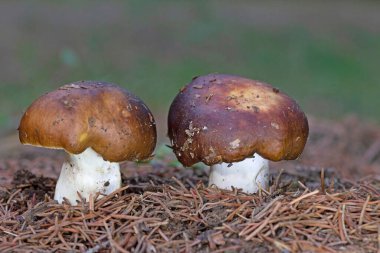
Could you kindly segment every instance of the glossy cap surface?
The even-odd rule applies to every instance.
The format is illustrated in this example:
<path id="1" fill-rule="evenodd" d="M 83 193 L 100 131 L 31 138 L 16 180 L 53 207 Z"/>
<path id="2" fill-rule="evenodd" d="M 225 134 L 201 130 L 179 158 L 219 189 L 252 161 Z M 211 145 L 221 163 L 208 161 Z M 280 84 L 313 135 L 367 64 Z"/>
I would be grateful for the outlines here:
<path id="1" fill-rule="evenodd" d="M 194 78 L 192 82 L 185 86 L 175 98 L 170 108 L 168 119 L 168 133 L 174 152 L 181 163 L 186 166 L 190 166 L 195 163 L 200 162 L 210 165 L 222 162 L 235 162 L 240 161 L 257 153 L 263 157 L 273 161 L 296 159 L 302 152 L 308 137 L 308 122 L 306 116 L 295 101 L 285 94 L 270 85 L 260 82 L 237 76 L 218 74 L 211 74 Z"/>
<path id="2" fill-rule="evenodd" d="M 116 85 L 104 82 L 88 81 L 79 81 L 61 87 L 40 97 L 30 105 L 21 119 L 19 127 L 19 136 L 21 143 L 49 148 L 64 149 L 69 153 L 78 154 L 90 147 L 107 160 L 113 162 L 118 162 L 126 160 L 141 160 L 150 157 L 156 145 L 156 130 L 155 121 L 149 109 L 141 100 L 126 90 Z"/>

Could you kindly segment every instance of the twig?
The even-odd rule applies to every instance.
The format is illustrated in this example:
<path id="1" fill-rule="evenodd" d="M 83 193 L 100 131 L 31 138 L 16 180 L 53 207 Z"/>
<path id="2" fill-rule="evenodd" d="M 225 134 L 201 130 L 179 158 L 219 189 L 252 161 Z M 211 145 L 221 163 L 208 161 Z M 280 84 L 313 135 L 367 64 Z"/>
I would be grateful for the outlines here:
<path id="1" fill-rule="evenodd" d="M 364 204 L 363 203 L 363 207 L 360 214 L 359 222 L 358 226 L 359 224 L 359 233 L 361 233 L 361 227 L 363 223 L 365 213 L 366 209 L 367 206 L 369 201 L 370 201 L 370 195 L 368 195 L 366 200 Z"/>
<path id="2" fill-rule="evenodd" d="M 315 190 L 315 191 L 305 194 L 295 199 L 288 204 L 292 205 L 304 199 L 317 194 L 319 193 L 319 190 Z"/>
<path id="3" fill-rule="evenodd" d="M 341 213 L 339 221 L 339 225 L 341 229 L 341 239 L 342 241 L 346 241 L 352 244 L 352 241 L 349 239 L 347 231 L 345 225 L 345 210 L 346 206 L 344 203 L 342 206 Z"/>
<path id="4" fill-rule="evenodd" d="M 321 171 L 320 175 L 321 185 L 321 191 L 323 195 L 325 192 L 325 177 L 324 168 L 322 168 Z"/>

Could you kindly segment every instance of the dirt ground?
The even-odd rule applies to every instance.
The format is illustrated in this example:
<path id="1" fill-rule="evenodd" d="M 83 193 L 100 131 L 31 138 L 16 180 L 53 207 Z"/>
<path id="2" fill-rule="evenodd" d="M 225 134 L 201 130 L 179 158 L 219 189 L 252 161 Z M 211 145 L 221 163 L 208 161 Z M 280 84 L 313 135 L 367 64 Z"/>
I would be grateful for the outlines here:
<path id="1" fill-rule="evenodd" d="M 311 131 L 308 144 L 302 157 L 296 161 L 272 163 L 271 186 L 268 192 L 264 191 L 254 195 L 244 194 L 238 191 L 223 191 L 205 186 L 207 182 L 207 168 L 200 166 L 186 169 L 181 167 L 163 145 L 156 150 L 156 156 L 150 163 L 126 163 L 122 164 L 123 188 L 109 196 L 72 206 L 66 204 L 60 205 L 52 200 L 56 179 L 65 155 L 61 152 L 14 145 L 0 160 L 0 252 L 65 252 L 69 251 L 94 252 L 379 252 L 380 243 L 380 127 L 351 117 L 339 122 L 322 121 L 309 117 Z"/>

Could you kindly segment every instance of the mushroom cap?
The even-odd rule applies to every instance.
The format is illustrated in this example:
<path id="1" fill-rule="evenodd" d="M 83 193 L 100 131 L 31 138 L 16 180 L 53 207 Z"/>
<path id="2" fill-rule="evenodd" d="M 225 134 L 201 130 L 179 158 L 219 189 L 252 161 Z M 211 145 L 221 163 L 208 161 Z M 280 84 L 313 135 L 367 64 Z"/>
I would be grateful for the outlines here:
<path id="1" fill-rule="evenodd" d="M 230 163 L 240 161 L 257 153 L 267 159 L 274 161 L 296 159 L 302 152 L 308 138 L 308 122 L 304 113 L 296 102 L 285 94 L 268 84 L 237 76 L 218 74 L 210 74 L 195 78 L 181 90 L 172 103 L 170 109 L 168 119 L 168 135 L 171 141 L 172 147 L 179 161 L 185 166 L 189 166 L 201 161 L 208 165 L 224 162 Z"/>
<path id="2" fill-rule="evenodd" d="M 31 104 L 22 117 L 19 127 L 19 138 L 21 143 L 31 145 L 57 149 L 63 149 L 72 154 L 78 154 L 91 147 L 107 161 L 116 162 L 128 160 L 139 160 L 149 158 L 156 145 L 156 128 L 154 119 L 150 111 L 142 101 L 128 91 L 111 83 L 92 81 L 79 81 L 61 87 L 40 97 Z"/>

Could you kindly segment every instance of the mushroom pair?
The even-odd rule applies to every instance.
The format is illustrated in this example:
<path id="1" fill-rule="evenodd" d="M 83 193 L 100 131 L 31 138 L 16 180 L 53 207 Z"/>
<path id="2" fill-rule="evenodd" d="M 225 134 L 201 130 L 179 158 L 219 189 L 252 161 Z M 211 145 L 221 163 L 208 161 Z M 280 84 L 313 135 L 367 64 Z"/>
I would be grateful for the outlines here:
<path id="1" fill-rule="evenodd" d="M 261 188 L 266 189 L 268 185 L 268 160 L 276 161 L 296 159 L 302 152 L 308 138 L 308 122 L 306 116 L 295 101 L 277 89 L 265 83 L 236 76 L 217 74 L 211 74 L 204 76 L 196 77 L 180 91 L 171 105 L 168 118 L 168 134 L 174 152 L 180 162 L 185 166 L 190 166 L 200 161 L 210 166 L 209 184 L 225 189 L 240 188 L 247 193 L 255 193 Z"/>
<path id="2" fill-rule="evenodd" d="M 63 165 L 56 187 L 54 199 L 61 203 L 66 198 L 71 204 L 75 204 L 80 198 L 78 192 L 82 198 L 88 200 L 90 196 L 99 193 L 106 195 L 121 187 L 121 176 L 118 162 L 129 160 L 142 160 L 150 157 L 156 145 L 156 128 L 154 119 L 149 109 L 141 100 L 129 92 L 113 84 L 103 82 L 81 81 L 62 86 L 56 90 L 40 97 L 27 109 L 22 118 L 19 127 L 19 136 L 21 143 L 26 144 L 56 149 L 63 149 L 69 154 L 69 158 Z"/>
<path id="3" fill-rule="evenodd" d="M 185 86 L 175 98 L 170 108 L 168 120 L 168 133 L 174 152 L 181 163 L 185 166 L 190 166 L 199 161 L 211 166 L 209 184 L 225 189 L 239 188 L 248 193 L 257 192 L 259 188 L 268 188 L 268 159 L 274 161 L 296 159 L 301 153 L 308 137 L 308 123 L 305 115 L 295 101 L 270 85 L 237 76 L 212 74 L 194 78 L 192 82 Z M 141 160 L 150 157 L 156 144 L 156 130 L 154 118 L 149 110 L 141 100 L 124 89 L 106 82 L 83 81 L 65 85 L 37 99 L 27 110 L 22 117 L 19 128 L 20 143 L 56 149 L 63 149 L 69 154 L 69 158 L 63 165 L 56 187 L 54 199 L 61 203 L 66 199 L 73 205 L 80 199 L 78 193 L 85 199 L 98 193 L 106 195 L 121 187 L 121 178 L 118 162 L 129 160 Z"/>

